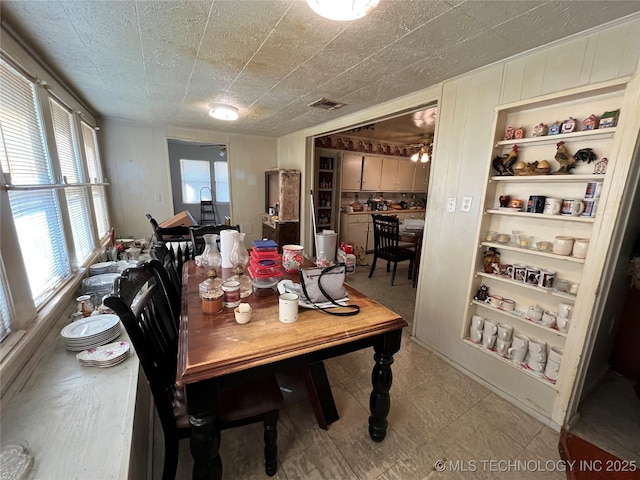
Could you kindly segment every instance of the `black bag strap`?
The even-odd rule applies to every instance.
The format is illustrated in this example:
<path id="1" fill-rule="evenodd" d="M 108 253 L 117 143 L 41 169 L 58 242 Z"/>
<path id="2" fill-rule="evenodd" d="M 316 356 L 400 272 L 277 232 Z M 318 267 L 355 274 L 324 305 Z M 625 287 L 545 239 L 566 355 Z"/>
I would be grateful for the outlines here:
<path id="1" fill-rule="evenodd" d="M 318 286 L 322 294 L 327 298 L 329 302 L 336 306 L 322 308 L 312 301 L 307 291 L 303 271 L 300 272 L 300 283 L 305 296 L 309 302 L 313 304 L 316 309 L 321 311 L 324 313 L 336 316 L 352 316 L 358 314 L 360 311 L 360 306 L 352 304 L 348 305 L 342 305 L 336 302 L 325 290 L 322 286 L 321 279 L 323 274 L 328 273 L 332 270 L 338 267 L 344 267 L 346 272 L 346 263 L 340 263 L 338 264 L 323 268 L 318 279 Z M 337 307 L 349 309 L 351 311 L 346 311 L 338 312 L 329 310 Z"/>

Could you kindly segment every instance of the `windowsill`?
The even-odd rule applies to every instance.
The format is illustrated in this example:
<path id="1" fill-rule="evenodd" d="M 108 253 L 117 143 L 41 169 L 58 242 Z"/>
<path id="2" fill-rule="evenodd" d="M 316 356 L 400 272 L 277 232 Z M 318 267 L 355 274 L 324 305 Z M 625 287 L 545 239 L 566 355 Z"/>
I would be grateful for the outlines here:
<path id="1" fill-rule="evenodd" d="M 143 423 L 148 414 L 143 407 L 136 413 L 139 367 L 137 356 L 132 348 L 129 358 L 122 363 L 108 368 L 84 367 L 75 358 L 76 353 L 65 350 L 58 333 L 68 322 L 67 315 L 61 315 L 40 348 L 47 350 L 23 386 L 8 404 L 3 401 L 1 425 L 3 441 L 22 439 L 27 441 L 34 456 L 35 472 L 32 479 L 60 480 L 72 478 L 137 478 L 133 473 L 144 466 L 147 452 L 133 445 L 140 442 L 134 435 L 134 418 L 142 417 L 140 432 L 148 432 L 148 426 Z M 125 331 L 117 340 L 129 341 Z M 144 407 L 144 396 L 138 401 Z"/>

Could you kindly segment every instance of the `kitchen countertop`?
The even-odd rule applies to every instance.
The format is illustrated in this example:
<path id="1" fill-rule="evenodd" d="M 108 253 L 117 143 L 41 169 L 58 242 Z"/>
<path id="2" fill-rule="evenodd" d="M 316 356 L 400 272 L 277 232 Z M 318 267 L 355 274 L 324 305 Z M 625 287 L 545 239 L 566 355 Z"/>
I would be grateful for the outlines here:
<path id="1" fill-rule="evenodd" d="M 423 209 L 400 209 L 402 210 L 391 209 L 384 211 L 369 211 L 347 212 L 340 212 L 341 214 L 354 215 L 364 215 L 362 214 L 369 215 L 374 213 L 377 214 L 385 214 L 408 213 L 425 213 L 427 209 L 421 208 Z"/>

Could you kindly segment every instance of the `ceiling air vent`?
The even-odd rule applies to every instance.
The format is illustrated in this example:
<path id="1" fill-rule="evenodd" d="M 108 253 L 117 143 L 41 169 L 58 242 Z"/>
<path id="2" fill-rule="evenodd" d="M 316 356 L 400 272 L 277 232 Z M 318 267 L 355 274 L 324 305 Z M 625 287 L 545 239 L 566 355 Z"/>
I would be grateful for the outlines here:
<path id="1" fill-rule="evenodd" d="M 325 98 L 322 98 L 318 100 L 307 105 L 309 106 L 322 109 L 330 111 L 338 109 L 343 107 L 347 104 L 329 100 Z"/>

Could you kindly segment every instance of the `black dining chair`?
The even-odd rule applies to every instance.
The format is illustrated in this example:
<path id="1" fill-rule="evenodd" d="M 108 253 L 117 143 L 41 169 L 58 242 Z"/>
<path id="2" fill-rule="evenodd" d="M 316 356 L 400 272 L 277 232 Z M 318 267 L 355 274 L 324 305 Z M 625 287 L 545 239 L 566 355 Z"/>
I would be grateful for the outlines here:
<path id="1" fill-rule="evenodd" d="M 390 264 L 393 263 L 393 270 L 391 278 L 391 286 L 393 286 L 398 262 L 409 261 L 409 269 L 408 278 L 412 279 L 412 271 L 414 266 L 415 252 L 414 250 L 401 246 L 399 241 L 400 235 L 399 227 L 400 223 L 397 217 L 390 215 L 380 215 L 372 214 L 374 233 L 374 254 L 370 271 L 368 276 L 370 279 L 374 272 L 378 258 L 382 259 L 387 261 L 387 272 L 390 272 Z"/>
<path id="2" fill-rule="evenodd" d="M 168 276 L 171 283 L 179 295 L 182 289 L 182 265 L 178 266 L 176 256 L 173 249 L 168 248 L 164 242 L 157 242 L 149 248 L 149 253 L 152 259 L 157 260 L 162 264 Z"/>
<path id="3" fill-rule="evenodd" d="M 178 327 L 174 317 L 175 313 L 176 294 L 162 265 L 155 259 L 136 267 L 128 268 L 115 280 L 113 293 L 104 300 L 105 305 L 112 309 L 120 318 L 129 336 L 143 369 L 152 393 L 164 434 L 165 454 L 162 480 L 175 480 L 178 461 L 179 440 L 190 436 L 191 431 L 184 388 L 175 385 L 178 353 Z M 265 472 L 272 477 L 277 469 L 277 422 L 284 400 L 276 379 L 272 376 L 221 390 L 218 426 L 220 430 L 262 421 L 264 425 L 264 440 Z"/>
<path id="4" fill-rule="evenodd" d="M 240 231 L 240 225 L 206 225 L 202 226 L 194 226 L 190 227 L 190 232 L 193 256 L 202 254 L 205 246 L 205 242 L 203 236 L 206 234 L 215 234 L 220 235 L 221 230 L 233 230 Z M 219 239 L 218 241 L 218 249 L 219 247 Z"/>

